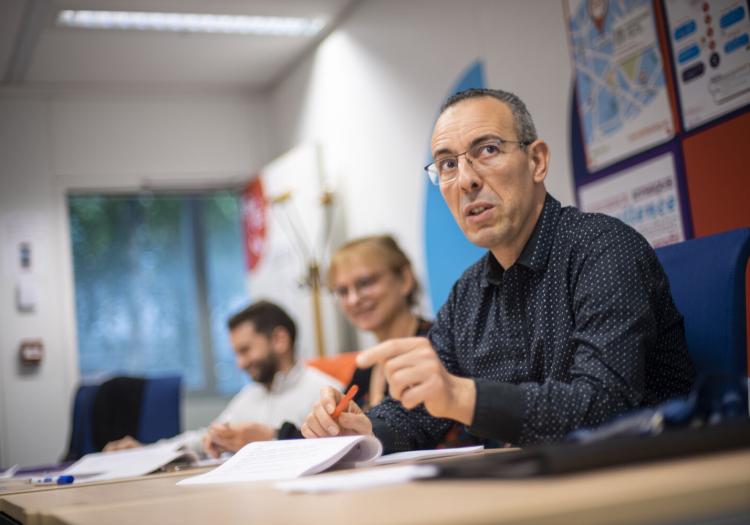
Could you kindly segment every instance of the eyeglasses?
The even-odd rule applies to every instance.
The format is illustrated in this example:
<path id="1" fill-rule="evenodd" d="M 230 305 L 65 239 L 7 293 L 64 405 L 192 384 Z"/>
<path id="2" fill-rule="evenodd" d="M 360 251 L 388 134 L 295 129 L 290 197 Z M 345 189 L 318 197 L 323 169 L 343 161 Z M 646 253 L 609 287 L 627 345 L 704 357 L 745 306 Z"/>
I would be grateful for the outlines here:
<path id="1" fill-rule="evenodd" d="M 520 149 L 524 149 L 531 142 L 506 140 L 499 138 L 495 138 L 475 143 L 465 152 L 459 154 L 441 156 L 423 168 L 428 174 L 432 183 L 436 185 L 443 185 L 454 181 L 458 176 L 458 158 L 463 155 L 467 162 L 477 171 L 495 168 L 503 164 L 508 156 L 507 144 L 518 144 Z"/>
<path id="2" fill-rule="evenodd" d="M 334 288 L 333 292 L 339 300 L 344 300 L 348 297 L 352 290 L 356 292 L 358 296 L 367 293 L 383 276 L 383 272 L 379 273 L 376 273 L 364 276 L 357 279 L 349 286 L 344 285 Z"/>

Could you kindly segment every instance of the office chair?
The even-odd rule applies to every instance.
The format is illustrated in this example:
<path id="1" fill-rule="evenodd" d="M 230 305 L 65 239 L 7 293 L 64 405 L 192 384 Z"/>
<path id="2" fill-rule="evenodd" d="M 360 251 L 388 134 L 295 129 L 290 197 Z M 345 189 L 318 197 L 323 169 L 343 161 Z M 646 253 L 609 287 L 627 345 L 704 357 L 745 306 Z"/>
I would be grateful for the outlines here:
<path id="1" fill-rule="evenodd" d="M 139 430 L 136 438 L 142 443 L 151 443 L 164 438 L 172 437 L 180 432 L 180 394 L 181 376 L 166 376 L 164 377 L 148 379 L 144 386 L 143 399 L 139 423 Z"/>
<path id="2" fill-rule="evenodd" d="M 99 384 L 80 384 L 74 397 L 72 422 L 71 431 L 68 449 L 63 460 L 68 461 L 75 460 L 86 454 L 95 450 L 93 443 L 91 415 L 93 411 L 94 400 L 99 388 Z"/>
<path id="3" fill-rule="evenodd" d="M 615 418 L 597 428 L 576 430 L 568 436 L 568 440 L 581 443 L 589 443 L 617 437 L 659 435 L 665 428 L 680 429 L 695 425 L 699 421 L 706 425 L 746 420 L 748 413 L 747 387 L 748 383 L 746 325 L 746 269 L 750 252 L 750 227 L 731 231 L 658 248 L 656 253 L 667 275 L 675 304 L 684 318 L 686 341 L 697 372 L 697 384 L 689 396 L 670 400 L 655 407 L 642 408 Z"/>
<path id="4" fill-rule="evenodd" d="M 656 253 L 663 266 L 669 280 L 673 298 L 680 313 L 684 316 L 687 345 L 699 376 L 714 374 L 747 378 L 747 345 L 745 272 L 750 254 L 750 227 L 695 239 L 657 249 Z"/>
<path id="5" fill-rule="evenodd" d="M 176 376 L 150 378 L 114 377 L 97 384 L 86 384 L 79 386 L 74 399 L 72 430 L 68 450 L 64 460 L 75 460 L 88 453 L 100 451 L 106 442 L 130 434 L 142 443 L 151 443 L 160 439 L 175 436 L 180 430 L 180 388 L 181 378 Z"/>
<path id="6" fill-rule="evenodd" d="M 346 352 L 336 355 L 311 359 L 307 360 L 307 365 L 317 369 L 330 376 L 336 379 L 343 385 L 347 385 L 351 381 L 356 369 L 356 357 L 359 352 Z"/>

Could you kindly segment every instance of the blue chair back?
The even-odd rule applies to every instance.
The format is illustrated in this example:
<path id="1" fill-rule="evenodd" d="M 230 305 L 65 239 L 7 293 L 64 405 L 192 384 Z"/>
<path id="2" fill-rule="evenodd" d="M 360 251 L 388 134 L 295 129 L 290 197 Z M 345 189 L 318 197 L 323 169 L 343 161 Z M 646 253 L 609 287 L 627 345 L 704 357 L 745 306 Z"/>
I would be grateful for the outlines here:
<path id="1" fill-rule="evenodd" d="M 180 433 L 181 376 L 166 376 L 146 379 L 143 389 L 141 405 L 138 420 L 138 432 L 136 438 L 142 443 L 151 443 L 163 438 L 168 438 Z M 75 460 L 86 454 L 98 451 L 94 443 L 93 434 L 93 421 L 94 403 L 102 382 L 94 384 L 81 384 L 76 391 L 73 406 L 73 417 L 70 441 L 64 460 Z"/>
<path id="2" fill-rule="evenodd" d="M 691 240 L 657 249 L 656 253 L 663 266 L 669 280 L 673 297 L 679 311 L 684 316 L 687 345 L 699 375 L 714 374 L 731 375 L 747 377 L 747 351 L 745 274 L 750 250 L 750 227 Z"/>
<path id="3" fill-rule="evenodd" d="M 172 437 L 180 432 L 180 416 L 181 380 L 180 376 L 167 376 L 148 379 L 144 387 L 143 397 L 139 421 L 139 430 L 137 440 L 143 443 L 151 443 L 163 438 Z"/>
<path id="4" fill-rule="evenodd" d="M 74 398 L 73 409 L 73 417 L 70 440 L 65 460 L 76 459 L 84 455 L 95 451 L 92 436 L 92 416 L 94 400 L 99 388 L 99 384 L 83 384 L 78 387 Z"/>

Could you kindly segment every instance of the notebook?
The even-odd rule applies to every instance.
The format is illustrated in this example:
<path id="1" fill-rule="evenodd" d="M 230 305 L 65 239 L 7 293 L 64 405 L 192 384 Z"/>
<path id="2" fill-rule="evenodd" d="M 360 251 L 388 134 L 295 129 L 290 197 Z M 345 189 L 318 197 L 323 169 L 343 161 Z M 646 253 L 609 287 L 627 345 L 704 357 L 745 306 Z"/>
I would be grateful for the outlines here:
<path id="1" fill-rule="evenodd" d="M 224 464 L 209 472 L 181 480 L 177 485 L 191 485 L 292 479 L 321 472 L 332 467 L 343 468 L 377 464 L 382 454 L 382 445 L 378 439 L 373 436 L 341 436 L 337 437 L 256 442 L 248 444 Z M 422 459 L 473 452 L 483 447 L 466 447 L 462 449 L 446 449 L 426 451 L 417 451 L 401 456 L 400 461 L 412 459 Z M 382 457 L 381 463 L 386 461 L 387 455 Z"/>
<path id="2" fill-rule="evenodd" d="M 113 452 L 103 452 L 87 454 L 59 474 L 64 475 L 70 475 L 74 476 L 76 484 L 81 483 L 118 479 L 145 475 L 155 471 L 177 460 L 184 460 L 188 462 L 197 461 L 197 456 L 192 452 L 187 451 L 178 443 L 166 443 L 149 445 L 137 448 Z"/>

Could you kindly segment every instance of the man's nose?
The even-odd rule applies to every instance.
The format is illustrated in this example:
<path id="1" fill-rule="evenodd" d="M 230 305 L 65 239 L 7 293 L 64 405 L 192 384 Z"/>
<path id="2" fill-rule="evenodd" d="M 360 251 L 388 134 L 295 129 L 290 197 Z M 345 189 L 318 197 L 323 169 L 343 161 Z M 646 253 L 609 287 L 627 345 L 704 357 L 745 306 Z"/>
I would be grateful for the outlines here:
<path id="1" fill-rule="evenodd" d="M 468 192 L 473 192 L 481 188 L 483 181 L 477 172 L 471 160 L 468 155 L 464 155 L 458 159 L 458 170 L 457 183 L 462 190 Z"/>

